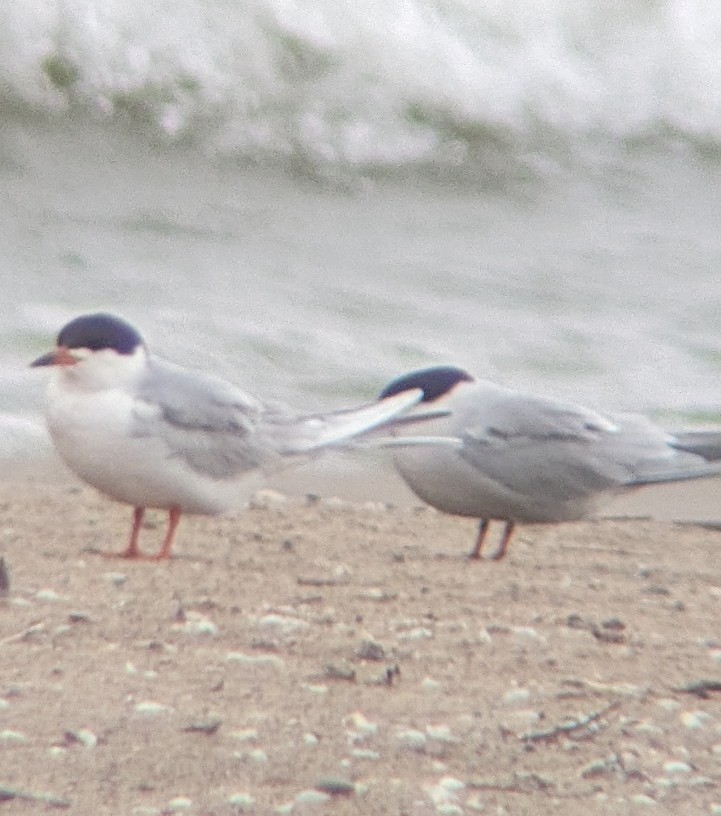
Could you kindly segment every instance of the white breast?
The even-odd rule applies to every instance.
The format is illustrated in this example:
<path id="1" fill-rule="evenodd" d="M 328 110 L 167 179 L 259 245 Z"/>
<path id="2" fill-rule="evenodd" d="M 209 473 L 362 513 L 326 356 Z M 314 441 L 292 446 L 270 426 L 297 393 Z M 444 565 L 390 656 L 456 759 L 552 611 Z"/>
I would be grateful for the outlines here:
<path id="1" fill-rule="evenodd" d="M 217 481 L 193 470 L 181 458 L 172 456 L 166 444 L 159 437 L 140 437 L 132 435 L 134 402 L 132 395 L 125 389 L 82 390 L 68 386 L 62 375 L 55 377 L 49 387 L 46 414 L 49 431 L 62 459 L 81 479 L 115 500 L 138 506 L 165 508 L 176 506 L 189 513 L 214 514 L 224 512 L 242 504 L 263 481 L 260 473 L 249 473 L 240 480 Z"/>

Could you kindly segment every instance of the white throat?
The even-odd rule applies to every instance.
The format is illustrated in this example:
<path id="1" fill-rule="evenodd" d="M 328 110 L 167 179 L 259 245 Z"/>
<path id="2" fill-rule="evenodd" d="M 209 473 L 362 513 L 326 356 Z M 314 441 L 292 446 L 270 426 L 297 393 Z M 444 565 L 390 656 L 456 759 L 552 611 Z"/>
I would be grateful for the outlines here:
<path id="1" fill-rule="evenodd" d="M 110 348 L 98 351 L 73 350 L 73 355 L 81 358 L 76 364 L 68 366 L 58 366 L 55 370 L 57 384 L 65 388 L 90 392 L 121 388 L 130 388 L 137 383 L 145 371 L 147 364 L 147 351 L 141 344 L 130 354 L 120 354 Z"/>

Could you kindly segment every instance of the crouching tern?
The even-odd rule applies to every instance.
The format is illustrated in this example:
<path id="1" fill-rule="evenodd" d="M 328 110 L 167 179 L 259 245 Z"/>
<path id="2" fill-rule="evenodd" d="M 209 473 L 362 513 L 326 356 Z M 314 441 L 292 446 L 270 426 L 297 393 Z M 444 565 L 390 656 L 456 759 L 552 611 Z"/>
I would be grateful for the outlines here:
<path id="1" fill-rule="evenodd" d="M 139 332 L 126 321 L 107 313 L 80 315 L 61 329 L 55 349 L 30 365 L 54 367 L 47 392 L 46 419 L 52 440 L 63 461 L 83 480 L 112 499 L 135 507 L 130 542 L 120 557 L 155 560 L 169 558 L 181 513 L 218 515 L 242 504 L 261 483 L 264 475 L 276 471 L 300 456 L 340 443 L 384 425 L 423 397 L 422 391 L 411 387 L 374 403 L 354 409 L 300 416 L 285 407 L 258 401 L 222 379 L 167 362 L 150 354 Z M 143 556 L 138 545 L 143 516 L 147 507 L 168 510 L 168 529 L 159 551 L 154 556 Z"/>
<path id="2" fill-rule="evenodd" d="M 411 444 L 418 431 L 410 425 L 392 452 L 396 468 L 414 493 L 427 503 L 447 513 L 480 519 L 479 530 L 470 557 L 479 559 L 491 520 L 504 521 L 505 527 L 493 560 L 503 559 L 517 523 L 555 523 L 583 519 L 614 495 L 643 485 L 705 477 L 721 473 L 721 466 L 708 463 L 721 458 L 721 432 L 684 432 L 672 436 L 641 415 L 624 414 L 604 416 L 584 407 L 518 392 L 473 377 L 461 368 L 442 366 L 410 372 L 389 383 L 380 393 L 380 400 L 421 388 L 423 397 L 417 408 L 437 408 L 439 417 L 423 424 L 423 435 L 434 434 L 438 437 L 434 445 Z"/>

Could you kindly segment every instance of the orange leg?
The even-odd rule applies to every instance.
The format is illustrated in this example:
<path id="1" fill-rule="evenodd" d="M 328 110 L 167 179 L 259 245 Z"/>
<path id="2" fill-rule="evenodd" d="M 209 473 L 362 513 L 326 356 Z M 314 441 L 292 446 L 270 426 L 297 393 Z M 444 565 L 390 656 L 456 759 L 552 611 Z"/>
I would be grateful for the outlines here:
<path id="1" fill-rule="evenodd" d="M 102 553 L 104 557 L 116 558 L 140 559 L 143 557 L 139 549 L 139 536 L 145 512 L 145 507 L 134 507 L 133 522 L 129 544 L 125 550 L 119 553 L 107 552 Z"/>
<path id="2" fill-rule="evenodd" d="M 181 517 L 182 511 L 179 507 L 172 507 L 169 511 L 169 520 L 166 535 L 160 550 L 156 555 L 151 557 L 150 560 L 160 560 L 169 559 L 171 556 L 172 547 L 177 527 Z"/>
<path id="3" fill-rule="evenodd" d="M 483 544 L 491 522 L 487 519 L 480 519 L 478 532 L 474 548 L 469 555 L 469 558 L 476 559 L 480 559 Z"/>
<path id="4" fill-rule="evenodd" d="M 505 556 L 515 529 L 515 523 L 512 521 L 506 521 L 504 532 L 499 546 L 497 550 L 492 556 L 492 560 L 502 560 Z"/>
<path id="5" fill-rule="evenodd" d="M 136 560 L 157 561 L 169 559 L 172 553 L 172 547 L 176 531 L 182 512 L 180 508 L 174 507 L 169 510 L 169 519 L 167 531 L 162 546 L 156 555 L 149 556 L 142 553 L 139 548 L 139 538 L 145 511 L 145 507 L 134 507 L 133 523 L 130 540 L 126 549 L 119 553 L 103 553 L 104 557 L 123 558 Z"/>
<path id="6" fill-rule="evenodd" d="M 491 560 L 502 560 L 505 556 L 509 545 L 514 533 L 515 527 L 515 522 L 511 521 L 506 521 L 504 531 L 498 548 L 495 553 L 491 556 Z M 474 547 L 468 558 L 476 559 L 480 559 L 484 542 L 490 526 L 490 519 L 481 519 L 479 523 L 478 533 Z"/>

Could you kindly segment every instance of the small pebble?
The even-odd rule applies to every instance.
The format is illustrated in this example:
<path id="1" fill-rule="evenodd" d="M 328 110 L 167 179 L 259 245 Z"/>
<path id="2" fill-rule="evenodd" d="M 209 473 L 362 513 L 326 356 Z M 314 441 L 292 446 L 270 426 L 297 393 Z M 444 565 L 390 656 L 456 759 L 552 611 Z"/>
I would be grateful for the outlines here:
<path id="1" fill-rule="evenodd" d="M 517 704 L 526 703 L 530 700 L 531 694 L 529 690 L 524 688 L 513 688 L 504 694 L 504 702 L 514 705 Z"/>
<path id="2" fill-rule="evenodd" d="M 191 610 L 184 613 L 184 620 L 173 623 L 172 630 L 190 635 L 209 635 L 214 636 L 218 634 L 218 628 L 216 624 L 206 616 L 196 611 Z"/>
<path id="3" fill-rule="evenodd" d="M 298 805 L 306 805 L 325 804 L 331 800 L 331 796 L 327 793 L 314 789 L 307 789 L 297 794 L 294 801 Z"/>
<path id="4" fill-rule="evenodd" d="M 359 710 L 349 715 L 344 719 L 344 724 L 346 727 L 350 726 L 356 731 L 364 735 L 369 735 L 377 733 L 378 728 L 377 724 L 368 720 Z"/>
<path id="5" fill-rule="evenodd" d="M 166 713 L 172 710 L 171 707 L 154 701 L 141 701 L 135 705 L 135 709 L 136 713 L 146 715 L 156 715 Z"/>
<path id="6" fill-rule="evenodd" d="M 98 740 L 96 735 L 88 729 L 84 728 L 66 731 L 65 736 L 66 740 L 70 742 L 76 742 L 88 749 L 96 748 Z"/>
<path id="7" fill-rule="evenodd" d="M 663 765 L 664 772 L 668 774 L 684 774 L 689 773 L 694 769 L 687 763 L 679 761 L 668 761 Z"/>
<path id="8" fill-rule="evenodd" d="M 353 783 L 345 779 L 339 778 L 322 778 L 315 782 L 314 788 L 318 790 L 334 796 L 342 795 L 346 796 L 355 793 L 355 787 Z"/>
<path id="9" fill-rule="evenodd" d="M 266 666 L 271 666 L 275 668 L 283 668 L 285 664 L 281 658 L 275 655 L 249 655 L 238 652 L 228 652 L 225 657 L 226 661 L 236 663 L 243 665 Z"/>
<path id="10" fill-rule="evenodd" d="M 193 804 L 192 800 L 186 797 L 178 796 L 169 801 L 167 807 L 172 811 L 181 811 L 188 810 L 192 808 Z"/>
<path id="11" fill-rule="evenodd" d="M 293 616 L 271 613 L 260 618 L 255 621 L 255 627 L 272 631 L 279 635 L 288 636 L 294 634 L 303 629 L 305 629 L 310 625 L 306 621 Z"/>
<path id="12" fill-rule="evenodd" d="M 188 721 L 183 727 L 183 731 L 190 733 L 198 733 L 210 735 L 215 734 L 222 724 L 222 717 L 210 715 L 200 719 Z"/>
<path id="13" fill-rule="evenodd" d="M 433 638 L 433 631 L 425 627 L 415 627 L 415 628 L 402 632 L 398 636 L 399 640 L 421 640 Z"/>
<path id="14" fill-rule="evenodd" d="M 380 661 L 384 660 L 386 656 L 386 652 L 383 645 L 373 640 L 364 640 L 356 652 L 357 656 L 363 660 L 376 661 Z"/>
<path id="15" fill-rule="evenodd" d="M 477 812 L 481 812 L 485 810 L 485 802 L 481 797 L 477 795 L 473 795 L 465 800 L 464 805 L 468 808 Z"/>
<path id="16" fill-rule="evenodd" d="M 678 779 L 672 779 L 668 777 L 662 777 L 657 777 L 653 780 L 656 786 L 661 789 L 667 789 L 674 788 L 678 786 Z"/>
<path id="17" fill-rule="evenodd" d="M 66 596 L 61 595 L 54 590 L 49 588 L 38 590 L 35 594 L 35 599 L 42 601 L 49 601 L 53 602 L 58 601 L 69 600 Z"/>
<path id="18" fill-rule="evenodd" d="M 616 757 L 612 756 L 591 761 L 580 770 L 580 776 L 586 779 L 591 778 L 591 779 L 612 774 L 618 767 L 618 761 Z"/>
<path id="19" fill-rule="evenodd" d="M 631 797 L 631 802 L 634 804 L 644 806 L 656 806 L 657 804 L 656 800 L 649 796 L 644 794 L 638 794 Z"/>
<path id="20" fill-rule="evenodd" d="M 229 795 L 227 799 L 228 803 L 236 808 L 240 809 L 242 811 L 249 811 L 253 809 L 255 802 L 254 798 L 250 794 L 243 792 L 240 792 Z"/>
<path id="21" fill-rule="evenodd" d="M 355 759 L 374 761 L 380 759 L 380 752 L 370 749 L 355 749 L 351 752 L 351 756 Z"/>
<path id="22" fill-rule="evenodd" d="M 649 720 L 645 720 L 635 725 L 634 730 L 638 732 L 653 735 L 661 735 L 665 732 L 663 728 Z"/>
<path id="23" fill-rule="evenodd" d="M 8 729 L 0 731 L 0 742 L 11 743 L 23 743 L 27 741 L 26 735 L 21 732 Z"/>
<path id="24" fill-rule="evenodd" d="M 312 693 L 320 695 L 328 693 L 329 689 L 328 685 L 318 684 L 305 684 L 304 687 Z"/>
<path id="25" fill-rule="evenodd" d="M 422 732 L 415 729 L 405 729 L 396 732 L 395 737 L 398 741 L 404 744 L 412 750 L 421 751 L 425 749 L 427 741 L 426 735 Z"/>
<path id="26" fill-rule="evenodd" d="M 258 740 L 258 731 L 254 728 L 248 728 L 230 732 L 230 736 L 234 739 L 240 742 L 253 741 Z"/>
<path id="27" fill-rule="evenodd" d="M 119 572 L 107 572 L 103 574 L 103 578 L 116 586 L 120 586 L 127 581 L 127 575 Z"/>
<path id="28" fill-rule="evenodd" d="M 685 711 L 680 716 L 681 721 L 686 728 L 693 730 L 695 730 L 703 728 L 705 723 L 712 719 L 711 715 L 704 711 Z"/>
<path id="29" fill-rule="evenodd" d="M 443 777 L 439 783 L 439 787 L 450 792 L 456 793 L 466 788 L 465 782 L 453 777 Z"/>
<path id="30" fill-rule="evenodd" d="M 252 749 L 248 754 L 248 758 L 255 762 L 260 763 L 267 762 L 268 758 L 267 753 L 262 749 Z"/>
<path id="31" fill-rule="evenodd" d="M 315 734 L 311 733 L 304 733 L 303 738 L 304 744 L 311 747 L 319 745 L 319 739 Z"/>
<path id="32" fill-rule="evenodd" d="M 438 690 L 442 688 L 442 684 L 438 681 L 434 679 L 429 677 L 425 677 L 421 682 L 421 686 L 424 690 L 429 691 L 434 691 Z"/>
<path id="33" fill-rule="evenodd" d="M 426 733 L 429 738 L 441 742 L 448 742 L 446 743 L 454 742 L 454 738 L 448 725 L 442 724 L 430 725 L 426 726 Z"/>
<path id="34" fill-rule="evenodd" d="M 341 680 L 350 682 L 354 682 L 356 679 L 356 671 L 351 665 L 341 664 L 327 664 L 325 668 L 325 674 L 329 679 L 336 680 Z"/>
<path id="35" fill-rule="evenodd" d="M 373 587 L 360 594 L 362 597 L 369 600 L 386 601 L 395 600 L 397 597 L 397 593 L 392 593 L 377 587 Z"/>
<path id="36" fill-rule="evenodd" d="M 442 810 L 445 806 L 450 805 L 457 807 L 457 801 L 458 795 L 465 787 L 465 783 L 452 777 L 444 777 L 435 785 L 430 786 L 425 789 L 427 793 L 439 813 L 452 813 L 455 811 Z"/>
<path id="37" fill-rule="evenodd" d="M 526 639 L 533 640 L 545 643 L 548 640 L 534 628 L 530 627 L 513 627 L 512 631 L 515 636 L 520 639 Z"/>

